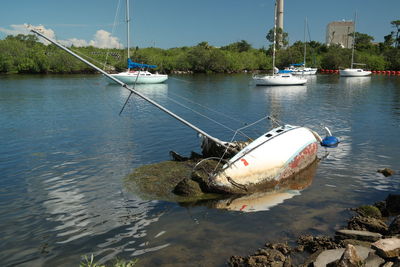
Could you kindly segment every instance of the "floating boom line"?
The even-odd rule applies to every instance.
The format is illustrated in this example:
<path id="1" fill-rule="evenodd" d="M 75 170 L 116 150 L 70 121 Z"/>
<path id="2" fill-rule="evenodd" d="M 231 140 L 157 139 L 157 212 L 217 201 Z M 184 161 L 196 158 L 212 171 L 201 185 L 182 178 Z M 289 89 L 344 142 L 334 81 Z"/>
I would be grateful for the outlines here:
<path id="1" fill-rule="evenodd" d="M 133 88 L 122 82 L 116 78 L 112 76 L 102 69 L 93 64 L 75 53 L 67 48 L 60 44 L 56 41 L 46 36 L 38 30 L 37 30 L 29 26 L 28 27 L 29 30 L 38 35 L 75 57 L 104 75 L 132 93 L 138 96 L 161 110 L 194 130 L 198 133 L 208 138 L 218 144 L 224 147 L 232 149 L 229 145 L 222 141 L 214 137 L 192 124 L 171 111 L 144 95 L 137 91 Z"/>

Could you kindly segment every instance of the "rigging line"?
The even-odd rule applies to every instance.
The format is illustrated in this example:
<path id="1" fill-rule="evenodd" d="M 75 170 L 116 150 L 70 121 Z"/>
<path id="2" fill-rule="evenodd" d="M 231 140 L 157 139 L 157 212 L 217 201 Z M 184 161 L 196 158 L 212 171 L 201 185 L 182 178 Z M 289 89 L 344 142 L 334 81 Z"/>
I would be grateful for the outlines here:
<path id="1" fill-rule="evenodd" d="M 119 12 L 120 6 L 120 0 L 118 0 L 116 12 L 114 18 L 114 23 L 112 29 L 111 36 L 113 35 L 115 30 L 116 26 L 117 17 Z M 107 51 L 105 60 L 103 65 L 103 69 L 105 69 L 109 55 L 110 48 L 108 48 Z"/>
<path id="2" fill-rule="evenodd" d="M 199 115 L 221 126 L 222 127 L 227 129 L 233 132 L 237 132 L 235 130 L 213 119 L 185 105 L 167 96 L 168 99 L 177 104 Z M 241 135 L 247 138 L 252 139 L 244 133 L 243 132 L 239 132 Z"/>
<path id="3" fill-rule="evenodd" d="M 79 54 L 84 57 L 88 58 L 94 62 L 98 63 L 100 65 L 104 63 L 99 61 L 81 52 L 76 49 L 69 48 L 71 49 L 71 50 L 77 54 Z M 108 67 L 112 67 L 111 65 L 107 65 Z"/>
<path id="4" fill-rule="evenodd" d="M 218 114 L 235 121 L 240 123 L 244 125 L 248 125 L 246 123 L 230 116 L 225 114 L 221 112 L 210 108 L 199 103 L 193 101 L 187 98 L 171 92 L 168 92 L 171 94 L 175 96 L 185 100 L 191 103 L 199 106 L 205 109 L 213 112 Z"/>
<path id="5" fill-rule="evenodd" d="M 256 124 L 266 119 L 271 119 L 271 117 L 267 115 L 268 116 L 263 117 L 256 121 L 252 123 L 241 128 L 237 129 L 230 141 L 230 143 L 232 143 L 237 134 L 237 133 L 246 128 Z M 214 169 L 213 172 L 217 169 L 223 159 L 225 155 L 228 151 L 226 148 L 223 154 L 218 162 L 218 163 Z"/>

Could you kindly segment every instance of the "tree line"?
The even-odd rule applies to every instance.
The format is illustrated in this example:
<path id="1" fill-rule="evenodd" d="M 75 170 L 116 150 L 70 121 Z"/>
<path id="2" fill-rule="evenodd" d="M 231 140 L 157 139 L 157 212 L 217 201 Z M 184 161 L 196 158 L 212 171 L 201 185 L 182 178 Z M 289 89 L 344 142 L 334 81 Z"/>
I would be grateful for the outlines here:
<path id="1" fill-rule="evenodd" d="M 247 71 L 267 71 L 272 69 L 272 45 L 267 48 L 255 49 L 247 41 L 243 40 L 220 47 L 215 47 L 206 42 L 201 42 L 195 46 L 164 49 L 151 47 L 147 48 L 132 48 L 131 53 L 131 59 L 136 62 L 154 65 L 158 65 L 157 71 L 168 73 L 179 71 L 198 73 L 233 73 Z M 35 35 L 19 35 L 14 36 L 10 35 L 0 41 L 0 73 L 94 73 L 91 68 L 53 45 L 46 45 L 40 42 Z M 373 43 L 374 38 L 366 34 L 357 32 L 355 40 L 355 62 L 366 64 L 365 69 L 376 70 L 400 70 L 400 19 L 391 23 L 396 29 L 384 37 L 384 42 L 378 43 Z M 335 69 L 349 67 L 351 59 L 351 49 L 342 48 L 338 45 L 327 45 L 314 41 L 306 42 L 307 48 L 307 65 L 325 69 Z M 77 47 L 71 46 L 72 50 L 100 67 L 110 71 L 123 71 L 126 67 L 126 49 L 102 49 L 91 46 L 83 47 Z M 290 46 L 278 47 L 276 58 L 276 66 L 281 69 L 293 63 L 303 62 L 304 42 L 298 41 Z M 281 36 L 287 36 L 286 32 Z"/>

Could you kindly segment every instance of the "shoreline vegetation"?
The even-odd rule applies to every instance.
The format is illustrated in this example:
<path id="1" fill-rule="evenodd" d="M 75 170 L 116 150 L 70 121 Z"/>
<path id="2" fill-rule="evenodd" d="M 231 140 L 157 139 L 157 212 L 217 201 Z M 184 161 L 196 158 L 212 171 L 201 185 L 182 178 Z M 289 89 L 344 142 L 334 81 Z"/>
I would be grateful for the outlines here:
<path id="1" fill-rule="evenodd" d="M 146 48 L 132 48 L 132 54 L 131 59 L 136 62 L 157 65 L 156 71 L 163 73 L 183 74 L 202 73 L 231 73 L 254 72 L 266 72 L 272 70 L 272 52 L 271 48 L 254 49 L 245 39 L 222 47 L 215 47 L 204 41 L 192 47 L 181 47 L 166 49 L 152 47 Z M 96 72 L 89 67 L 53 45 L 45 45 L 34 35 L 24 35 L 20 34 L 15 36 L 10 35 L 0 41 L 0 74 L 87 74 Z M 385 42 L 372 44 L 373 37 L 356 32 L 356 61 L 364 63 L 364 69 L 375 70 L 385 70 L 400 71 L 400 45 L 392 39 L 385 38 Z M 322 69 L 336 69 L 350 67 L 351 50 L 335 45 L 328 46 L 315 41 L 311 41 L 307 43 L 309 51 L 306 61 L 312 66 Z M 72 46 L 71 49 L 93 63 L 111 73 L 126 70 L 126 49 L 104 49 L 91 46 L 83 47 L 76 47 Z M 304 42 L 298 41 L 291 45 L 277 51 L 277 66 L 280 70 L 294 63 L 301 63 L 303 59 Z"/>

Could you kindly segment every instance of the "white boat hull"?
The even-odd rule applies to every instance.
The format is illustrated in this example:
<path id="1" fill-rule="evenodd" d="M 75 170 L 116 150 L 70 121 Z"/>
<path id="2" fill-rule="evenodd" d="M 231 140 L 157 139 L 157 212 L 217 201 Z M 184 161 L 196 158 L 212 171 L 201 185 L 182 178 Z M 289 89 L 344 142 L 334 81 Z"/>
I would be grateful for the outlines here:
<path id="1" fill-rule="evenodd" d="M 237 194 L 255 192 L 268 188 L 269 189 L 282 182 L 305 168 L 315 161 L 317 155 L 318 141 L 314 132 L 307 128 L 295 126 L 285 125 L 286 126 L 276 128 L 260 137 L 244 148 L 224 165 L 221 171 L 211 177 L 211 183 L 213 188 L 223 192 Z"/>
<path id="2" fill-rule="evenodd" d="M 293 75 L 287 74 L 279 74 L 275 75 L 255 76 L 253 78 L 256 85 L 272 86 L 293 85 L 302 85 L 306 83 L 307 79 L 291 76 Z"/>
<path id="3" fill-rule="evenodd" d="M 110 75 L 116 78 L 122 82 L 128 84 L 135 84 L 133 83 L 142 84 L 149 84 L 162 83 L 168 79 L 168 75 L 162 74 L 155 74 L 145 71 L 139 71 L 139 76 L 137 71 L 133 72 L 124 72 L 116 74 L 112 74 Z M 112 82 L 111 79 L 110 82 Z"/>
<path id="4" fill-rule="evenodd" d="M 372 72 L 370 71 L 366 71 L 362 69 L 355 69 L 347 68 L 349 69 L 339 70 L 339 72 L 340 76 L 347 77 L 360 77 L 367 76 L 371 75 Z"/>

